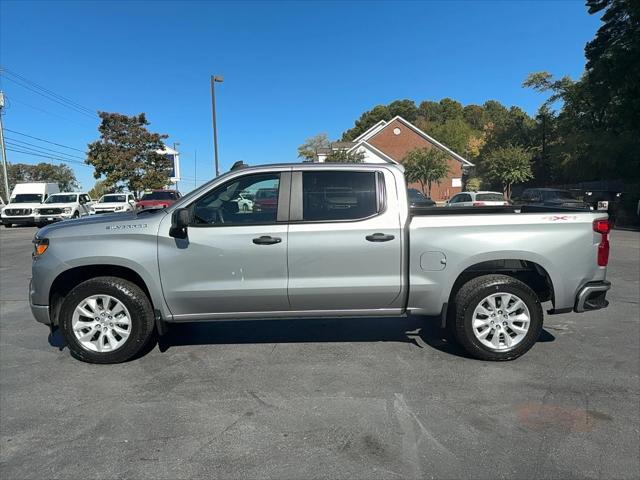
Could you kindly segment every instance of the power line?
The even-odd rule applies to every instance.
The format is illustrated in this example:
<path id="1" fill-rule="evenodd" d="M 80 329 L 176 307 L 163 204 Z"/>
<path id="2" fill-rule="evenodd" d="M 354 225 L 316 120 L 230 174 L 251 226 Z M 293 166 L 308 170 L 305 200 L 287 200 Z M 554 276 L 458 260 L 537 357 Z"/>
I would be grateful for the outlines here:
<path id="1" fill-rule="evenodd" d="M 78 113 L 93 119 L 100 118 L 96 113 L 89 114 L 88 111 L 74 106 L 73 104 L 62 101 L 50 95 L 32 87 L 20 80 L 5 75 L 5 78 L 10 81 L 20 86 L 53 102 L 57 103 L 74 111 Z"/>
<path id="2" fill-rule="evenodd" d="M 5 127 L 5 131 L 13 133 L 30 138 L 36 140 L 51 144 L 68 149 L 77 151 L 83 153 L 87 153 L 83 150 L 77 149 L 78 148 L 71 147 L 61 144 L 47 140 L 41 138 L 26 134 L 6 128 Z"/>
<path id="3" fill-rule="evenodd" d="M 84 158 L 79 156 L 64 152 L 44 147 L 28 142 L 8 137 L 4 137 L 12 143 L 16 143 L 15 147 L 16 146 L 20 148 L 30 147 L 47 152 L 55 153 L 56 154 L 78 159 L 80 160 L 84 160 Z"/>
<path id="4" fill-rule="evenodd" d="M 66 102 L 80 109 L 84 110 L 88 113 L 95 115 L 95 110 L 84 106 L 68 98 L 58 94 L 30 80 L 22 75 L 17 73 L 10 70 L 5 67 L 2 67 L 1 70 L 15 77 L 16 77 L 24 82 L 33 86 L 54 97 L 56 97 L 62 101 Z"/>
<path id="5" fill-rule="evenodd" d="M 6 97 L 9 107 L 14 107 L 13 103 L 19 104 L 38 111 L 45 113 L 78 125 L 85 126 L 80 120 L 84 121 L 89 122 L 90 120 L 86 118 L 81 119 L 77 118 L 75 119 L 69 118 L 63 115 L 49 111 L 49 110 L 38 107 L 35 106 L 14 98 Z"/>
<path id="6" fill-rule="evenodd" d="M 6 148 L 6 150 L 11 151 L 17 153 L 21 153 L 34 156 L 52 159 L 53 160 L 57 160 L 63 162 L 73 163 L 87 167 L 92 168 L 91 166 L 79 161 L 64 158 L 48 155 L 37 153 L 30 151 L 20 150 L 13 148 Z"/>

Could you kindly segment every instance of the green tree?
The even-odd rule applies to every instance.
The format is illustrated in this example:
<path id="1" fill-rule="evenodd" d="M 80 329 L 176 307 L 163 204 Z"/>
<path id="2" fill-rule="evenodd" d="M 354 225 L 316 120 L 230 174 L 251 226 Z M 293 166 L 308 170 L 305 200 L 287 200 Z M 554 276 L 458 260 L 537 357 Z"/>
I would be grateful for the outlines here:
<path id="1" fill-rule="evenodd" d="M 326 133 L 320 133 L 320 134 L 307 138 L 303 144 L 298 147 L 298 157 L 308 161 L 312 161 L 316 158 L 317 150 L 320 148 L 326 148 L 330 146 L 330 142 Z"/>
<path id="2" fill-rule="evenodd" d="M 431 188 L 433 182 L 439 183 L 443 178 L 447 176 L 450 170 L 448 160 L 448 155 L 440 149 L 435 148 L 420 148 L 412 150 L 404 157 L 402 162 L 405 168 L 405 177 L 410 182 L 419 182 L 422 192 L 431 197 Z"/>
<path id="3" fill-rule="evenodd" d="M 356 151 L 350 152 L 345 149 L 338 149 L 333 151 L 325 158 L 325 162 L 340 163 L 361 163 L 363 160 L 365 155 L 364 152 Z"/>
<path id="4" fill-rule="evenodd" d="M 382 120 L 390 120 L 396 116 L 400 116 L 410 122 L 414 122 L 418 117 L 418 109 L 412 100 L 404 99 L 406 100 L 396 100 L 387 105 L 378 105 L 371 110 L 363 113 L 355 123 L 355 126 L 342 134 L 342 141 L 352 141 L 374 125 Z"/>
<path id="5" fill-rule="evenodd" d="M 70 167 L 65 164 L 53 164 L 41 162 L 37 164 L 14 163 L 7 166 L 8 181 L 10 190 L 12 190 L 16 183 L 29 182 L 42 182 L 57 183 L 60 191 L 73 191 L 79 187 L 74 171 Z"/>
<path id="6" fill-rule="evenodd" d="M 86 163 L 95 167 L 94 177 L 97 179 L 104 175 L 106 183 L 115 187 L 122 186 L 133 192 L 138 193 L 146 189 L 155 189 L 164 187 L 169 181 L 171 162 L 168 158 L 156 152 L 164 148 L 163 140 L 168 136 L 150 132 L 146 128 L 149 124 L 144 113 L 134 116 L 128 116 L 118 113 L 98 112 L 102 121 L 99 129 L 100 139 L 88 145 L 88 152 Z"/>
<path id="7" fill-rule="evenodd" d="M 97 200 L 104 195 L 111 192 L 114 189 L 108 185 L 106 181 L 102 180 L 98 180 L 91 189 L 88 193 L 92 199 Z"/>
<path id="8" fill-rule="evenodd" d="M 466 181 L 466 185 L 465 188 L 467 191 L 471 191 L 475 192 L 480 190 L 482 184 L 482 180 L 480 178 L 476 177 L 471 177 Z"/>
<path id="9" fill-rule="evenodd" d="M 508 145 L 496 149 L 484 160 L 483 165 L 484 174 L 489 180 L 501 183 L 505 194 L 509 200 L 511 197 L 511 193 L 512 185 L 524 182 L 532 178 L 533 176 L 531 168 L 531 152 L 520 146 Z"/>

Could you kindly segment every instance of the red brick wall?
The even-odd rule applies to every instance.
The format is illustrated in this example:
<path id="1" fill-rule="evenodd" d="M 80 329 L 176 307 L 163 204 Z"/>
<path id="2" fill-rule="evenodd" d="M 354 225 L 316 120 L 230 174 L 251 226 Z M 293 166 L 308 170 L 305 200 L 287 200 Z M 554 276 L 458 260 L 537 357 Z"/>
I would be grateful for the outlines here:
<path id="1" fill-rule="evenodd" d="M 388 124 L 379 132 L 366 141 L 400 163 L 407 153 L 417 148 L 437 148 L 417 133 L 398 120 L 394 120 Z M 455 194 L 461 191 L 461 187 L 452 187 L 452 178 L 462 178 L 462 166 L 460 162 L 453 158 L 449 159 L 450 172 L 447 178 L 442 179 L 441 184 L 432 184 L 431 195 L 432 199 L 438 201 L 442 201 L 452 197 Z M 397 127 L 401 132 L 397 135 L 393 132 Z M 420 189 L 419 185 L 412 184 L 410 187 Z"/>

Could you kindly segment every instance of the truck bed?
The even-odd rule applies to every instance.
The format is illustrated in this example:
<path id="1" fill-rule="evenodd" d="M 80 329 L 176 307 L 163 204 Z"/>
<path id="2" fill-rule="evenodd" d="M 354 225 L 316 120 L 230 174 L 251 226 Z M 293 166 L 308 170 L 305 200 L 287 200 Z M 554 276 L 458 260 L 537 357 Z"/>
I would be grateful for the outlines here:
<path id="1" fill-rule="evenodd" d="M 585 213 L 594 211 L 568 207 L 557 207 L 533 205 L 511 205 L 507 206 L 489 206 L 467 207 L 418 207 L 410 209 L 410 216 L 452 215 L 497 214 L 545 213 L 557 213 L 576 212 Z"/>

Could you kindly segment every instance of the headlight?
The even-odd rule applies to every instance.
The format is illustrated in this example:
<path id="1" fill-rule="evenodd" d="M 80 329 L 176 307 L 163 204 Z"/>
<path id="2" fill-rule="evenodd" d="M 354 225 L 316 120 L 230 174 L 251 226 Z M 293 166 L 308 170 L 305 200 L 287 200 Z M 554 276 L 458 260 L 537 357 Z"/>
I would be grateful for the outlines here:
<path id="1" fill-rule="evenodd" d="M 35 237 L 33 241 L 34 245 L 34 249 L 33 256 L 37 257 L 43 254 L 48 248 L 49 244 L 49 240 L 46 238 L 39 238 Z"/>
<path id="2" fill-rule="evenodd" d="M 63 210 L 64 213 L 66 214 L 70 214 L 72 212 L 72 208 L 68 207 L 65 207 Z"/>

